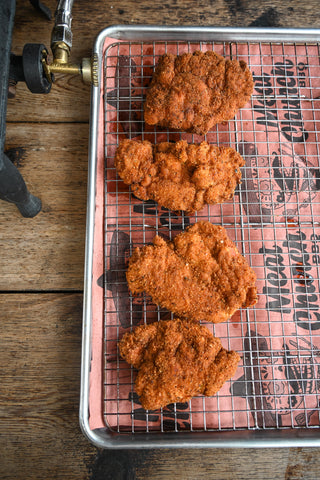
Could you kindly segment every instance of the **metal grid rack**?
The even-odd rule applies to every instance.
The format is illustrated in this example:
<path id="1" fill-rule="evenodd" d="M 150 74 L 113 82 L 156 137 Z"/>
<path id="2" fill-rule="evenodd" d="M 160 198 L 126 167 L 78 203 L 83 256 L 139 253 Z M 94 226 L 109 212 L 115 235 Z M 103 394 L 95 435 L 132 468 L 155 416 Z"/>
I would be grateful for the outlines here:
<path id="1" fill-rule="evenodd" d="M 320 173 L 319 166 L 320 78 L 319 45 L 302 43 L 222 42 L 115 42 L 106 50 L 104 59 L 105 173 L 105 266 L 106 278 L 104 320 L 104 390 L 103 413 L 106 425 L 114 432 L 223 431 L 305 428 L 310 429 L 319 428 L 320 320 L 319 266 L 320 260 Z M 134 247 L 151 242 L 155 233 L 171 239 L 187 226 L 199 220 L 206 220 L 223 226 L 256 272 L 260 300 L 254 308 L 241 310 L 226 323 L 206 326 L 223 341 L 225 348 L 237 350 L 243 359 L 237 373 L 214 398 L 197 397 L 187 403 L 171 405 L 159 412 L 144 412 L 134 389 L 135 371 L 119 358 L 117 342 L 125 331 L 143 322 L 148 323 L 170 317 L 170 313 L 157 307 L 144 295 L 132 297 L 125 282 L 126 263 Z M 229 145 L 240 151 L 246 162 L 242 170 L 242 182 L 233 199 L 221 205 L 206 207 L 192 217 L 178 215 L 151 202 L 137 200 L 117 176 L 114 166 L 114 154 L 119 141 L 125 137 L 147 139 L 152 142 L 185 140 L 195 143 L 206 140 L 210 143 Z M 255 91 L 251 101 L 227 124 L 217 126 L 204 137 L 149 127 L 143 123 L 143 98 L 159 56 L 167 52 L 178 54 L 200 50 L 215 50 L 224 56 L 246 61 L 254 75 Z"/>

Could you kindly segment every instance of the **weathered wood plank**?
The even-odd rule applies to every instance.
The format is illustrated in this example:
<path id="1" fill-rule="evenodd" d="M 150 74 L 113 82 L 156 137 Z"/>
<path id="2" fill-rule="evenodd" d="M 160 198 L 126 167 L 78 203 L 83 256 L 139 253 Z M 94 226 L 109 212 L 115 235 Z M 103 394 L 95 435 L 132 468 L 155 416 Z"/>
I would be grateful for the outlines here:
<path id="1" fill-rule="evenodd" d="M 319 477 L 320 463 L 318 456 L 319 450 L 315 448 L 307 449 L 296 449 L 251 449 L 247 450 L 223 449 L 212 450 L 208 449 L 201 450 L 153 451 L 149 454 L 146 461 L 137 468 L 137 478 L 145 480 L 149 479 L 158 480 L 173 478 L 177 480 L 203 480 L 207 479 L 240 480 L 255 479 L 268 480 L 272 479 L 295 480 L 301 479 L 312 480 Z"/>
<path id="2" fill-rule="evenodd" d="M 41 198 L 43 205 L 42 211 L 33 219 L 22 218 L 15 205 L 1 202 L 0 217 L 1 226 L 0 245 L 1 250 L 0 263 L 0 290 L 6 291 L 15 290 L 78 290 L 83 288 L 83 275 L 85 232 L 86 203 L 88 124 L 23 124 L 11 124 L 7 134 L 6 148 L 25 179 L 30 191 Z"/>
<path id="3" fill-rule="evenodd" d="M 0 357 L 2 368 L 1 393 L 1 449 L 0 477 L 8 479 L 50 479 L 57 478 L 80 479 L 88 478 L 88 466 L 93 460 L 96 450 L 84 437 L 80 430 L 78 418 L 80 377 L 82 294 L 68 294 L 64 295 L 50 294 L 43 295 L 35 294 L 18 295 L 14 294 L 2 295 L 0 297 L 0 310 L 1 314 L 0 331 L 1 344 Z"/>
<path id="4" fill-rule="evenodd" d="M 188 480 L 217 479 L 234 480 L 279 478 L 287 480 L 296 480 L 302 478 L 309 480 L 318 478 L 320 464 L 319 449 L 248 449 L 156 450 L 100 451 L 90 444 L 81 433 L 78 420 L 80 376 L 82 294 L 0 294 L 0 336 L 1 340 L 0 357 L 2 368 L 0 417 L 1 423 L 0 448 L 1 453 L 0 474 L 1 479 L 30 480 L 41 479 L 88 479 L 95 480 L 118 479 L 161 480 L 167 479 Z"/>
<path id="5" fill-rule="evenodd" d="M 143 480 L 156 479 L 255 479 L 280 478 L 290 480 L 319 478 L 319 449 L 225 450 L 180 450 L 98 451 L 83 437 L 78 424 L 82 299 L 80 294 L 15 294 L 1 293 L 0 298 L 0 359 L 2 367 L 1 391 L 0 478 L 12 480 L 61 479 L 117 480 L 126 478 Z M 11 149 L 10 154 L 24 176 L 31 191 L 43 199 L 43 211 L 34 219 L 22 219 L 14 206 L 1 202 L 0 215 L 1 228 L 0 241 L 0 291 L 81 290 L 83 281 L 88 131 L 88 126 L 76 122 L 89 122 L 90 89 L 76 76 L 56 76 L 56 81 L 49 96 L 32 95 L 23 84 L 18 85 L 17 96 L 8 106 L 7 148 Z M 140 23 L 159 24 L 237 26 L 320 27 L 319 0 L 298 1 L 218 0 L 214 1 L 174 0 L 166 2 L 143 0 L 94 0 L 76 0 L 73 9 L 73 46 L 71 58 L 73 62 L 89 55 L 97 33 L 107 25 Z M 12 51 L 20 55 L 26 42 L 44 43 L 49 48 L 53 23 L 45 20 L 24 0 L 18 0 Z M 43 0 L 54 12 L 57 0 Z"/>

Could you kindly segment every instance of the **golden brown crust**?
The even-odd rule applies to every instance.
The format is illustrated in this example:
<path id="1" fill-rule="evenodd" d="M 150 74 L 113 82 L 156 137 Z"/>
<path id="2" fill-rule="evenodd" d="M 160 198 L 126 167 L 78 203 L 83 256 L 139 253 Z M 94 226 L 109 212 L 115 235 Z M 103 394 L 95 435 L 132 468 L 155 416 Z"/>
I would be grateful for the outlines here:
<path id="1" fill-rule="evenodd" d="M 134 294 L 140 293 L 144 291 L 152 297 L 153 302 L 165 308 L 179 316 L 196 321 L 203 320 L 218 323 L 228 319 L 241 307 L 248 307 L 253 305 L 257 302 L 256 276 L 244 257 L 240 254 L 233 242 L 228 237 L 224 227 L 213 225 L 209 222 L 198 222 L 174 238 L 173 242 L 166 242 L 163 238 L 156 236 L 153 241 L 153 245 L 148 245 L 142 248 L 136 248 L 130 260 L 126 276 L 130 290 Z"/>
<path id="2" fill-rule="evenodd" d="M 126 139 L 120 143 L 115 156 L 115 166 L 119 175 L 125 183 L 131 185 L 132 192 L 141 200 L 154 200 L 164 207 L 177 211 L 185 211 L 190 214 L 202 209 L 205 204 L 212 204 L 221 203 L 233 197 L 236 186 L 241 182 L 241 174 L 240 167 L 244 166 L 244 161 L 240 154 L 230 147 L 210 145 L 206 142 L 199 144 L 189 144 L 183 140 L 176 143 L 163 142 L 153 146 L 149 141 L 137 141 Z"/>
<path id="3" fill-rule="evenodd" d="M 155 70 L 150 86 L 147 91 L 144 112 L 145 122 L 150 125 L 156 125 L 198 134 L 205 134 L 216 124 L 232 119 L 238 110 L 248 102 L 252 94 L 254 85 L 252 75 L 245 61 L 229 60 L 214 52 L 204 52 L 197 51 L 179 56 L 171 54 L 166 54 L 161 57 Z"/>
<path id="4" fill-rule="evenodd" d="M 163 407 L 171 403 L 189 401 L 193 396 L 200 395 L 212 396 L 235 374 L 240 358 L 235 351 L 228 351 L 223 348 L 219 339 L 214 337 L 206 327 L 176 318 L 176 319 L 138 327 L 131 333 L 126 333 L 119 342 L 119 348 L 122 358 L 139 370 L 135 382 L 135 386 L 143 408 L 153 410 Z"/>

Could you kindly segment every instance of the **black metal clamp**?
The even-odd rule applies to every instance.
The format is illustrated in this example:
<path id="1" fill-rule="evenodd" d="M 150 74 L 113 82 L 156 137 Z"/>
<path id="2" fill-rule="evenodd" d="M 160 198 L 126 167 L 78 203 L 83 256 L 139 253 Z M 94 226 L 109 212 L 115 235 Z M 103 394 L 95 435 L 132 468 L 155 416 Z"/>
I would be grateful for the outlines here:
<path id="1" fill-rule="evenodd" d="M 18 207 L 23 216 L 34 217 L 41 209 L 41 201 L 29 193 L 21 175 L 4 153 L 5 129 L 7 105 L 7 97 L 14 97 L 17 83 L 24 81 L 32 93 L 45 94 L 50 92 L 55 73 L 81 74 L 84 83 L 98 85 L 98 61 L 95 55 L 90 58 L 83 58 L 79 64 L 69 62 L 69 58 L 72 41 L 71 23 L 72 19 L 71 13 L 74 0 L 59 0 L 55 14 L 55 23 L 51 38 L 51 48 L 53 55 L 53 60 L 50 65 L 48 61 L 48 51 L 43 44 L 25 44 L 21 57 L 10 53 L 15 10 L 15 0 L 0 0 L 0 113 L 1 117 L 0 134 L 0 199 L 15 203 Z M 51 16 L 50 10 L 38 0 L 30 0 L 30 3 L 50 20 Z"/>
<path id="2" fill-rule="evenodd" d="M 4 153 L 6 126 L 7 100 L 8 95 L 14 96 L 15 85 L 20 81 L 25 81 L 29 89 L 34 93 L 48 93 L 51 88 L 51 83 L 44 73 L 43 64 L 48 53 L 44 45 L 30 44 L 25 45 L 22 56 L 16 56 L 11 53 L 11 46 L 15 12 L 15 0 L 1 0 L 0 5 L 0 120 L 0 199 L 16 204 L 21 214 L 25 217 L 33 217 L 41 211 L 41 200 L 30 193 L 20 172 Z M 30 0 L 33 6 L 42 12 L 49 19 L 51 19 L 51 11 L 39 1 Z"/>

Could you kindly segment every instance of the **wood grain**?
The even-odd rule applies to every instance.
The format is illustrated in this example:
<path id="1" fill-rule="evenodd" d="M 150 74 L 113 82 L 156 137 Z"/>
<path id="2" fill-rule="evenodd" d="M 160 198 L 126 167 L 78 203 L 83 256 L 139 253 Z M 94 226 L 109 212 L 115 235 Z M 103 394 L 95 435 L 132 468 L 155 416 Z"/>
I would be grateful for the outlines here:
<path id="1" fill-rule="evenodd" d="M 90 445 L 81 432 L 78 420 L 80 377 L 82 294 L 8 294 L 0 296 L 0 336 L 1 340 L 0 359 L 2 371 L 0 417 L 1 421 L 0 448 L 2 458 L 0 464 L 0 479 L 5 480 L 65 479 L 118 480 L 160 480 L 164 479 L 191 480 L 213 479 L 236 480 L 277 478 L 286 480 L 317 479 L 320 467 L 319 449 L 205 449 L 142 450 L 137 452 L 132 450 L 102 451 Z"/>
<path id="2" fill-rule="evenodd" d="M 34 219 L 22 219 L 15 206 L 1 202 L 0 215 L 1 228 L 0 241 L 0 359 L 2 367 L 0 417 L 0 479 L 15 480 L 55 479 L 114 480 L 151 480 L 253 479 L 314 480 L 319 478 L 320 466 L 319 448 L 255 450 L 236 449 L 108 451 L 97 450 L 86 440 L 80 430 L 78 419 L 80 374 L 82 295 L 84 252 L 89 108 L 91 90 L 76 76 L 57 75 L 51 93 L 45 96 L 32 95 L 23 84 L 18 84 L 16 98 L 8 102 L 6 149 L 11 159 L 19 168 L 32 192 L 40 196 L 43 203 L 43 211 Z M 73 7 L 73 46 L 70 59 L 75 62 L 90 55 L 93 43 L 99 31 L 111 24 L 150 24 L 238 26 L 320 27 L 319 0 L 198 0 L 169 0 L 165 1 L 133 0 L 76 0 Z M 53 21 L 49 22 L 33 9 L 28 1 L 17 0 L 16 16 L 12 51 L 20 56 L 26 42 L 43 43 L 49 48 Z M 54 14 L 57 0 L 43 0 Z"/>
<path id="3" fill-rule="evenodd" d="M 0 246 L 1 250 L 0 263 L 0 290 L 5 291 L 38 290 L 81 290 L 83 285 L 84 251 L 85 236 L 88 132 L 88 124 L 28 124 L 11 124 L 7 132 L 6 146 L 7 152 L 22 174 L 31 192 L 42 199 L 43 210 L 34 219 L 24 219 L 19 213 L 15 205 L 1 202 L 0 217 L 1 227 Z"/>
<path id="4" fill-rule="evenodd" d="M 235 480 L 260 479 L 268 480 L 272 479 L 295 480 L 301 479 L 313 480 L 319 477 L 320 461 L 317 457 L 319 449 L 313 448 L 309 449 L 283 449 L 256 449 L 240 450 L 232 449 L 228 450 L 222 449 L 213 450 L 207 449 L 196 451 L 186 450 L 150 452 L 147 461 L 141 466 L 137 468 L 137 478 L 144 479 L 160 480 L 170 478 L 177 480 L 199 480 L 212 479 Z"/>
<path id="5" fill-rule="evenodd" d="M 87 441 L 80 431 L 78 419 L 80 374 L 82 294 L 43 294 L 27 294 L 23 295 L 9 294 L 0 296 L 0 310 L 1 314 L 0 331 L 1 344 L 0 357 L 2 367 L 1 396 L 1 446 L 0 479 L 50 479 L 57 478 L 80 479 L 88 477 L 87 464 L 91 462 L 96 451 Z"/>

